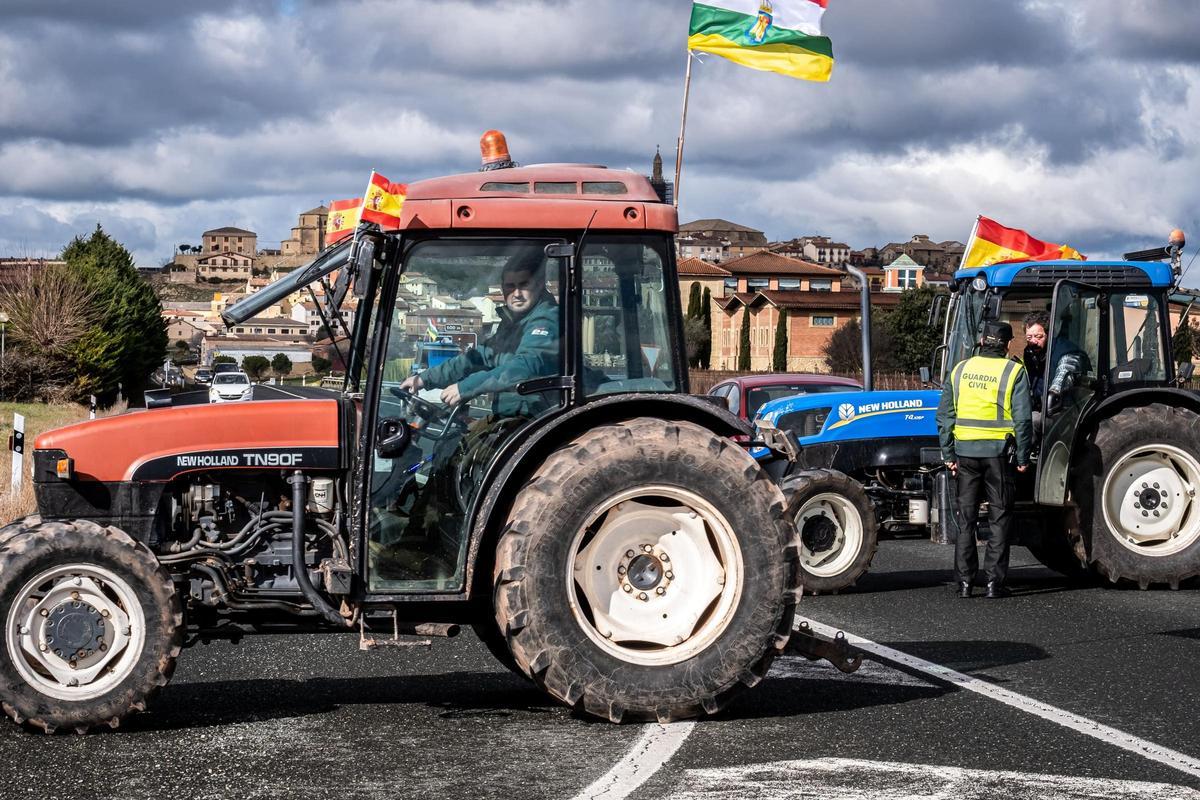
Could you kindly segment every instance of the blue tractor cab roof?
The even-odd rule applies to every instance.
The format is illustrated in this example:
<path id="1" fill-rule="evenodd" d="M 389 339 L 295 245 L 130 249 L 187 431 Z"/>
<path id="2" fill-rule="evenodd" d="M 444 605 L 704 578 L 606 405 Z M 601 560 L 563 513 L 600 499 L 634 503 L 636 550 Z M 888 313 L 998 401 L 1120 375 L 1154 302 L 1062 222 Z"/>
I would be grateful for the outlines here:
<path id="1" fill-rule="evenodd" d="M 1128 286 L 1132 288 L 1169 287 L 1173 284 L 1172 269 L 1167 263 L 1154 262 L 1057 260 L 1059 261 L 1015 262 L 957 270 L 955 280 L 971 279 L 983 275 L 989 286 L 1005 288 L 1014 287 L 1051 287 L 1060 280 L 1068 279 L 1099 286 Z"/>

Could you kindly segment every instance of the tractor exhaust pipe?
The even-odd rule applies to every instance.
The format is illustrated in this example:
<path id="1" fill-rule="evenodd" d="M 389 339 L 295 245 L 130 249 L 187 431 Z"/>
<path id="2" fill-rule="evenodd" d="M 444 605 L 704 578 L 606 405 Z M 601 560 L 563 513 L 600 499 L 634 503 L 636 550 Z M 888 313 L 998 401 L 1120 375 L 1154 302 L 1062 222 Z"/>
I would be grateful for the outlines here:
<path id="1" fill-rule="evenodd" d="M 860 285 L 863 368 L 863 380 L 865 392 L 873 391 L 871 331 L 870 287 L 868 278 L 862 270 L 850 264 L 846 264 L 847 271 L 858 280 Z"/>
<path id="2" fill-rule="evenodd" d="M 305 561 L 304 525 L 308 478 L 298 469 L 287 480 L 292 486 L 292 509 L 293 521 L 292 544 L 292 557 L 296 581 L 304 596 L 318 613 L 333 625 L 344 628 L 350 627 L 352 623 L 326 602 L 311 582 Z"/>

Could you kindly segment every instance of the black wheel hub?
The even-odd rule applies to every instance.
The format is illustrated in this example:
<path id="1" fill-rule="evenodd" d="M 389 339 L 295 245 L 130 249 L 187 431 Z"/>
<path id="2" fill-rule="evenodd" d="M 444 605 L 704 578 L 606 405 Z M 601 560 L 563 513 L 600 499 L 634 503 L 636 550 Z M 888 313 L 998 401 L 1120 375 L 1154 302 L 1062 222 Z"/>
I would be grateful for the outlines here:
<path id="1" fill-rule="evenodd" d="M 1161 504 L 1163 497 L 1157 489 L 1153 488 L 1146 488 L 1138 496 L 1138 501 L 1142 507 L 1148 510 L 1153 510 Z"/>
<path id="2" fill-rule="evenodd" d="M 105 623 L 99 611 L 89 604 L 83 602 L 75 601 L 61 604 L 50 613 L 46 628 L 46 643 L 52 649 L 65 653 L 75 653 L 94 649 L 103 636 Z"/>
<path id="3" fill-rule="evenodd" d="M 638 590 L 647 591 L 656 588 L 663 578 L 664 572 L 661 562 L 655 556 L 643 554 L 633 559 L 628 569 L 629 582 Z"/>
<path id="4" fill-rule="evenodd" d="M 837 536 L 837 527 L 834 522 L 824 515 L 819 515 L 810 518 L 805 522 L 801 533 L 802 542 L 807 550 L 812 553 L 824 552 L 832 549 L 836 542 Z"/>

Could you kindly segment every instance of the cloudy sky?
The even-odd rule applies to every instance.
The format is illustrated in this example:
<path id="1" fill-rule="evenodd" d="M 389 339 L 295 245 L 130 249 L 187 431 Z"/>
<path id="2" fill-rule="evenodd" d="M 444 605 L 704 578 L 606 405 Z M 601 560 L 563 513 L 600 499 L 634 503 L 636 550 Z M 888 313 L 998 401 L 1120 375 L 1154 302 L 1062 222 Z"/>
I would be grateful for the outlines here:
<path id="1" fill-rule="evenodd" d="M 288 237 L 298 213 L 320 203 L 359 194 L 372 167 L 398 182 L 476 169 L 481 131 L 504 130 L 518 162 L 580 161 L 648 171 L 657 144 L 672 169 L 679 122 L 690 0 L 273 0 L 204 0 L 0 0 L 0 256 L 53 255 L 73 236 L 101 224 L 133 250 L 140 265 L 163 264 L 179 243 L 197 244 L 203 230 L 230 224 L 255 230 L 263 247 Z M 1200 247 L 1200 2 L 1192 0 L 832 0 L 824 22 L 838 61 L 831 83 L 815 84 L 749 70 L 711 56 L 695 66 L 680 217 L 721 217 L 763 229 L 774 239 L 819 232 L 863 248 L 926 233 L 938 240 L 966 238 L 977 213 L 1100 257 L 1162 243 L 1171 227 L 1183 227 Z"/>

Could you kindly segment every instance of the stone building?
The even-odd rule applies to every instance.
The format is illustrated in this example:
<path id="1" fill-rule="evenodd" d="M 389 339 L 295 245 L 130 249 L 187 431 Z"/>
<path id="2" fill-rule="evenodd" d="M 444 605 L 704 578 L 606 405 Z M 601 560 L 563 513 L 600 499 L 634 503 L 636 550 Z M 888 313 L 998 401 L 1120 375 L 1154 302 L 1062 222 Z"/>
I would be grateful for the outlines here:
<path id="1" fill-rule="evenodd" d="M 257 233 L 234 227 L 224 227 L 203 232 L 202 238 L 202 250 L 203 254 L 222 253 L 236 253 L 253 257 L 257 254 Z"/>
<path id="2" fill-rule="evenodd" d="M 200 256 L 196 261 L 195 277 L 199 279 L 214 280 L 247 280 L 251 277 L 255 262 L 255 257 L 234 251 L 224 251 L 217 253 L 213 253 Z"/>
<path id="3" fill-rule="evenodd" d="M 680 258 L 698 258 L 715 263 L 767 250 L 768 242 L 763 232 L 746 226 L 720 219 L 703 219 L 681 225 L 677 239 L 677 252 Z"/>
<path id="4" fill-rule="evenodd" d="M 315 255 L 325 248 L 325 234 L 328 215 L 328 208 L 322 205 L 299 214 L 298 225 L 291 229 L 291 238 L 281 243 L 280 254 L 285 256 L 304 255 Z"/>

